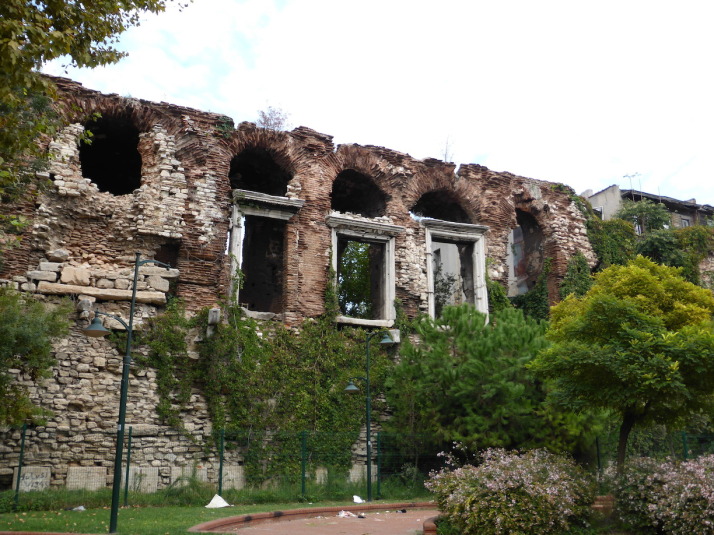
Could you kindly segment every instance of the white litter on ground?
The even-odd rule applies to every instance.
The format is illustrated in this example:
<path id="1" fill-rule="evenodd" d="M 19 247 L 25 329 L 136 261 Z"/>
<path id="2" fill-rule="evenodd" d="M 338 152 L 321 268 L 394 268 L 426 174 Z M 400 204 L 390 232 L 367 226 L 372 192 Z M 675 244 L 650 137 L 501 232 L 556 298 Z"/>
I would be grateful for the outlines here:
<path id="1" fill-rule="evenodd" d="M 357 495 L 353 495 L 353 499 L 354 503 L 358 503 L 359 504 L 364 503 L 364 500 L 360 497 Z"/>
<path id="2" fill-rule="evenodd" d="M 207 508 L 217 508 L 230 507 L 233 505 L 228 504 L 222 497 L 217 494 L 216 494 L 209 503 L 204 507 Z"/>

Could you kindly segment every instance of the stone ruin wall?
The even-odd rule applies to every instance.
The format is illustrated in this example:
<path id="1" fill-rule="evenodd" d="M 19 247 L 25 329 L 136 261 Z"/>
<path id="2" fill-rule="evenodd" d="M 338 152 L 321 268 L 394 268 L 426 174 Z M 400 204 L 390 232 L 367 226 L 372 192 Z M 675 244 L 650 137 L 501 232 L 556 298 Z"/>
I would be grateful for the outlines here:
<path id="1" fill-rule="evenodd" d="M 50 484 L 67 485 L 78 466 L 101 473 L 91 481 L 110 480 L 119 391 L 121 355 L 107 340 L 87 339 L 78 329 L 87 322 L 90 307 L 99 302 L 103 311 L 128 318 L 134 253 L 171 263 L 173 270 L 142 266 L 134 324 L 139 330 L 144 319 L 160 313 L 169 293 L 182 297 L 191 311 L 221 303 L 229 290 L 230 266 L 225 252 L 231 211 L 230 161 L 246 149 L 262 149 L 290 176 L 285 197 L 305 202 L 285 227 L 283 313 L 275 318 L 291 326 L 322 313 L 330 263 L 331 231 L 325 221 L 331 210 L 333 181 L 342 171 L 353 170 L 369 178 L 385 196 L 387 206 L 379 220 L 405 229 L 395 237 L 395 293 L 409 317 L 428 310 L 425 229 L 408 213 L 424 195 L 435 193 L 458 205 L 473 223 L 487 226 L 486 251 L 491 279 L 507 283 L 508 236 L 516 225 L 516 209 L 531 214 L 543 232 L 542 254 L 553 261 L 548 290 L 553 299 L 570 257 L 580 250 L 594 263 L 582 216 L 564 186 L 491 170 L 479 165 L 456 165 L 432 159 L 420 160 L 379 146 L 333 145 L 331 137 L 301 126 L 290 132 L 268 131 L 244 122 L 235 129 L 226 117 L 164 103 L 156 103 L 94 92 L 66 79 L 56 79 L 61 97 L 61 109 L 67 125 L 47 146 L 53 158 L 49 172 L 50 185 L 4 211 L 23 214 L 31 221 L 19 247 L 7 255 L 0 277 L 5 283 L 49 300 L 63 294 L 73 298 L 78 309 L 71 334 L 55 344 L 58 361 L 51 378 L 38 385 L 21 376 L 35 400 L 55 414 L 45 425 L 28 434 L 28 463 L 51 467 Z M 126 118 L 141 132 L 138 147 L 141 158 L 141 184 L 132 193 L 121 195 L 100 191 L 95 183 L 82 175 L 78 145 L 87 119 L 95 113 Z M 154 409 L 158 401 L 153 371 L 132 370 L 126 421 L 153 445 L 133 459 L 155 470 L 158 487 L 168 484 L 179 466 L 189 466 L 201 449 L 186 444 L 177 449 L 170 431 L 160 426 Z M 18 432 L 7 431 L 0 434 L 0 481 L 9 477 L 18 459 Z M 195 392 L 192 411 L 183 415 L 185 429 L 208 438 L 211 428 L 201 395 Z M 217 459 L 201 459 L 205 477 L 215 478 Z"/>

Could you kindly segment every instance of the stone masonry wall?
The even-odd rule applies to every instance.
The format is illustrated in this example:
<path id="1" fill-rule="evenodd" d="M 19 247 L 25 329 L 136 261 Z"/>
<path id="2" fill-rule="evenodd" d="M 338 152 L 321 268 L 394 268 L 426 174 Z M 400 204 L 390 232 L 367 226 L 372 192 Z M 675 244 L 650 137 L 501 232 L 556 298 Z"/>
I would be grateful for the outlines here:
<path id="1" fill-rule="evenodd" d="M 331 258 L 332 232 L 325 219 L 332 213 L 333 181 L 347 169 L 370 179 L 387 201 L 380 222 L 404 228 L 395 237 L 395 294 L 410 317 L 427 311 L 427 257 L 424 227 L 409 213 L 422 198 L 433 194 L 454 203 L 473 224 L 488 226 L 486 249 L 491 279 L 507 283 L 508 236 L 516 225 L 516 209 L 534 216 L 544 235 L 543 254 L 553 261 L 549 284 L 552 298 L 570 257 L 580 250 L 592 263 L 595 259 L 585 232 L 584 219 L 572 199 L 572 191 L 564 186 L 491 170 L 476 164 L 460 166 L 432 159 L 422 160 L 378 146 L 333 145 L 331 137 L 301 126 L 290 132 L 273 132 L 242 122 L 236 129 L 227 117 L 177 106 L 103 94 L 65 79 L 55 79 L 61 96 L 60 110 L 67 126 L 46 145 L 52 158 L 46 187 L 30 193 L 15 206 L 2 208 L 26 215 L 31 221 L 19 247 L 8 253 L 0 277 L 0 282 L 50 300 L 67 295 L 76 301 L 76 326 L 68 337 L 55 343 L 58 362 L 51 378 L 38 385 L 21 376 L 37 402 L 54 413 L 45 426 L 31 431 L 28 446 L 36 465 L 51 467 L 50 484 L 69 484 L 77 467 L 96 470 L 93 481 L 110 478 L 122 355 L 106 340 L 88 340 L 80 332 L 94 306 L 127 319 L 134 254 L 171 263 L 171 270 L 149 265 L 142 267 L 137 293 L 136 328 L 147 318 L 161 313 L 168 294 L 182 297 L 191 311 L 219 304 L 227 297 L 231 264 L 226 252 L 232 201 L 232 160 L 248 149 L 267 156 L 288 175 L 285 198 L 305 202 L 285 225 L 282 308 L 276 319 L 292 327 L 323 312 Z M 129 123 L 140 132 L 136 149 L 142 159 L 140 185 L 128 195 L 101 191 L 93 180 L 83 175 L 79 146 L 88 120 L 95 113 Z M 158 399 L 153 371 L 132 370 L 126 425 L 134 425 L 151 446 L 136 455 L 145 468 L 155 470 L 159 488 L 177 475 L 176 469 L 194 463 L 198 450 L 189 444 L 176 446 L 177 437 L 159 424 L 155 410 Z M 0 481 L 11 474 L 18 455 L 17 430 L 0 431 Z M 185 428 L 207 437 L 211 430 L 203 399 L 195 392 L 193 410 L 183 415 Z M 215 478 L 215 459 L 201 459 L 206 478 Z"/>

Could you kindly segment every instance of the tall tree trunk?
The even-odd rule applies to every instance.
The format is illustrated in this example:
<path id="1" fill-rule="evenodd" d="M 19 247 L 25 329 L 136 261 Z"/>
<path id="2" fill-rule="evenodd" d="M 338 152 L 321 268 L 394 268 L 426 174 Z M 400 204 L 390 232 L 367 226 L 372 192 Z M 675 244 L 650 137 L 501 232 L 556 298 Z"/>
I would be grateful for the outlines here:
<path id="1" fill-rule="evenodd" d="M 619 434 L 616 467 L 617 465 L 617 473 L 621 475 L 626 455 L 626 449 L 629 435 L 637 419 L 635 414 L 627 410 L 623 415 L 623 419 L 620 427 Z"/>

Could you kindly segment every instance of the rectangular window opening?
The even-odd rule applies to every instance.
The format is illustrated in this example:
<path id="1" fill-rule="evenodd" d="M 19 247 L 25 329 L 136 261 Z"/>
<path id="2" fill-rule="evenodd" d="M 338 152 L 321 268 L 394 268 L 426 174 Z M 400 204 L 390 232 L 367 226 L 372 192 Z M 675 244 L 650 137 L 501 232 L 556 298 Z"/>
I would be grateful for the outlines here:
<path id="1" fill-rule="evenodd" d="M 474 255 L 474 242 L 460 242 L 432 241 L 431 245 L 432 251 L 433 288 L 434 296 L 434 312 L 436 317 L 440 317 L 444 306 L 456 306 L 466 303 L 475 304 L 475 288 L 473 259 Z"/>
<path id="2" fill-rule="evenodd" d="M 338 235 L 337 244 L 337 283 L 339 307 L 342 315 L 353 318 L 371 320 L 384 319 L 386 307 L 385 296 L 386 274 L 385 276 L 386 248 L 385 243 L 360 240 Z"/>
<path id="3" fill-rule="evenodd" d="M 245 216 L 243 226 L 245 234 L 242 241 L 240 266 L 243 279 L 243 285 L 239 293 L 239 304 L 251 311 L 281 313 L 283 308 L 284 264 L 284 247 L 286 227 L 287 222 L 283 220 L 254 216 Z"/>

